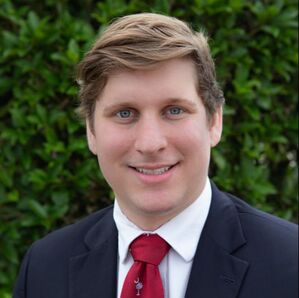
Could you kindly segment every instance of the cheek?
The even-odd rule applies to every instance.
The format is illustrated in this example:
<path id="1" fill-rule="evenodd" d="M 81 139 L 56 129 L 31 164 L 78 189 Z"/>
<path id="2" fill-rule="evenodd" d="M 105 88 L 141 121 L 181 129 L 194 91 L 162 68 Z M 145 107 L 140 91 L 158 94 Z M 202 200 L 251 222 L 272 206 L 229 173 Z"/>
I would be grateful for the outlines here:
<path id="1" fill-rule="evenodd" d="M 130 138 L 128 134 L 124 132 L 114 128 L 110 126 L 102 126 L 97 132 L 97 145 L 98 153 L 101 163 L 106 161 L 104 160 L 106 159 L 110 161 L 116 161 L 123 155 L 130 145 Z"/>
<path id="2" fill-rule="evenodd" d="M 198 122 L 193 122 L 188 125 L 187 125 L 182 129 L 176 131 L 176 138 L 178 143 L 180 147 L 187 151 L 191 152 L 196 151 L 200 152 L 205 151 L 210 148 L 210 133 L 206 125 L 206 124 Z"/>

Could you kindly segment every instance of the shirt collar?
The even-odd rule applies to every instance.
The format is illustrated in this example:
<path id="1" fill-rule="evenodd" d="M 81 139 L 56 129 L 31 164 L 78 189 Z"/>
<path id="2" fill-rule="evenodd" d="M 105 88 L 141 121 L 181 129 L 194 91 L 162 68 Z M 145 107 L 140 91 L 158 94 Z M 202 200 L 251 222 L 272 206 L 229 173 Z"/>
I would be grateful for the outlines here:
<path id="1" fill-rule="evenodd" d="M 116 198 L 115 200 L 113 216 L 118 230 L 118 247 L 120 262 L 124 263 L 126 260 L 130 243 L 140 235 L 146 233 L 156 233 L 171 245 L 172 249 L 187 262 L 189 262 L 193 260 L 201 233 L 208 215 L 211 201 L 211 187 L 209 179 L 206 179 L 205 187 L 199 197 L 189 206 L 176 216 L 153 232 L 146 231 L 142 230 L 129 220 L 122 212 Z"/>

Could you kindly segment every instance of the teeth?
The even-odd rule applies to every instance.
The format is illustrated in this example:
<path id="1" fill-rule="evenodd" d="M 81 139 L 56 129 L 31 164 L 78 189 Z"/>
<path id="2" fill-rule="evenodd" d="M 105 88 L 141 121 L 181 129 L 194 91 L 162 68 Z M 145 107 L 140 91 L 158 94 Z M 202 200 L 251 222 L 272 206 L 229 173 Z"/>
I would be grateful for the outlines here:
<path id="1" fill-rule="evenodd" d="M 160 175 L 164 173 L 169 170 L 170 167 L 164 167 L 162 168 L 156 169 L 152 169 L 136 168 L 136 170 L 140 173 L 150 175 Z"/>

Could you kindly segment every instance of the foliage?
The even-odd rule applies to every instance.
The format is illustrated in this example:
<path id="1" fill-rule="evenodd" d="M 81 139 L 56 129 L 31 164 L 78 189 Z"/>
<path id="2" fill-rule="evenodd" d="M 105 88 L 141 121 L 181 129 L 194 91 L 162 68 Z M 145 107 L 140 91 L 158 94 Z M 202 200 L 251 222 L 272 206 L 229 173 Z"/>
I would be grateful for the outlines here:
<path id="1" fill-rule="evenodd" d="M 131 0 L 79 1 L 75 2 L 47 0 L 41 1 L 28 0 L 24 1 L 0 0 L 0 211 L 0 298 L 8 298 L 22 257 L 31 242 L 55 228 L 69 223 L 108 204 L 113 196 L 98 169 L 97 163 L 87 150 L 84 125 L 78 120 L 74 112 L 77 104 L 77 87 L 74 80 L 74 67 L 99 33 L 111 19 L 122 15 L 145 11 L 159 12 L 176 16 L 191 23 L 195 29 L 203 28 L 209 33 L 212 51 L 216 61 L 218 77 L 224 89 L 227 102 L 224 111 L 224 130 L 221 144 L 214 150 L 210 175 L 221 188 L 238 195 L 257 207 L 296 222 L 297 208 L 297 163 L 296 155 L 298 126 L 297 121 L 297 82 L 298 76 L 297 3 L 292 0 L 265 0 L 261 1 L 229 0 L 195 0 L 173 1 L 161 0 L 143 1 Z"/>

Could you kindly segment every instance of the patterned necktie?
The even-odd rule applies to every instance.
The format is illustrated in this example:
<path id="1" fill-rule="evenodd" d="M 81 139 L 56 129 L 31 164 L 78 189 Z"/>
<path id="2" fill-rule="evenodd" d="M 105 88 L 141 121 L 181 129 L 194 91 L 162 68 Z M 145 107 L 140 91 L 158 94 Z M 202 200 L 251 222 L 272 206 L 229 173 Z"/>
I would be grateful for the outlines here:
<path id="1" fill-rule="evenodd" d="M 168 243 L 156 234 L 146 234 L 140 236 L 133 241 L 130 246 L 130 251 L 134 259 L 134 263 L 130 269 L 125 279 L 121 294 L 121 298 L 132 298 L 138 296 L 141 298 L 164 298 L 164 291 L 158 266 L 171 247 Z"/>

